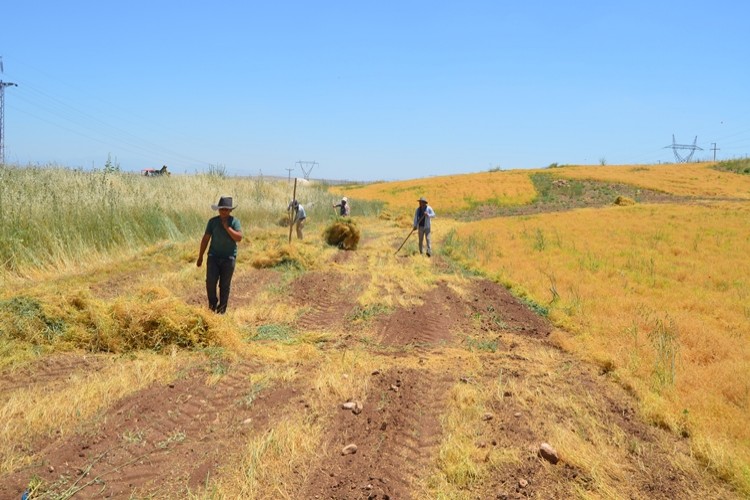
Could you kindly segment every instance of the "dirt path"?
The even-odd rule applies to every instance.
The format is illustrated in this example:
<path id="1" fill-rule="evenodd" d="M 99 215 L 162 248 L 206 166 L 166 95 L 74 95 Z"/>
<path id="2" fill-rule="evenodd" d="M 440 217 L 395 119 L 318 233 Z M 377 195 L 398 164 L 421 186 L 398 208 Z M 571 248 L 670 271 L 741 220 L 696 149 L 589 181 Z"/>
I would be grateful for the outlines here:
<path id="1" fill-rule="evenodd" d="M 197 356 L 172 381 L 151 386 L 120 399 L 71 434 L 39 437 L 25 452 L 33 462 L 0 477 L 0 498 L 18 498 L 31 484 L 42 482 L 45 498 L 211 497 L 212 481 L 221 481 L 222 467 L 245 454 L 249 439 L 272 431 L 282 418 L 304 411 L 324 426 L 322 438 L 314 453 L 303 458 L 294 478 L 276 478 L 291 485 L 287 498 L 378 499 L 433 498 L 439 493 L 449 498 L 740 498 L 727 486 L 712 477 L 691 457 L 687 440 L 647 424 L 638 417 L 632 397 L 598 369 L 561 351 L 551 340 L 552 326 L 497 284 L 486 279 L 454 276 L 438 256 L 429 265 L 435 279 L 416 306 L 395 308 L 353 331 L 347 327 L 372 269 L 350 274 L 340 267 L 304 273 L 289 284 L 300 309 L 294 328 L 301 332 L 322 330 L 351 339 L 319 348 L 325 351 L 352 350 L 380 361 L 383 367 L 367 373 L 367 391 L 353 409 L 310 406 L 308 377 L 317 368 L 297 359 L 267 361 L 250 354 L 234 358 Z M 0 396 L 6 399 L 22 388 L 37 384 L 41 390 L 59 390 L 73 374 L 99 370 L 112 361 L 110 355 L 58 355 L 13 372 L 0 373 Z M 261 289 L 280 282 L 273 270 L 239 274 L 234 307 L 250 307 Z M 284 383 L 254 384 L 258 373 L 287 367 L 296 369 L 299 376 Z M 337 255 L 332 262 L 363 269 L 368 249 Z M 556 463 L 539 456 L 541 443 L 550 443 L 558 452 Z M 133 281 L 112 276 L 107 282 L 110 296 L 118 295 L 112 284 L 132 287 Z M 201 290 L 183 298 L 199 307 Z M 284 346 L 270 342 L 264 345 L 279 349 Z M 357 452 L 343 451 L 354 443 Z"/>

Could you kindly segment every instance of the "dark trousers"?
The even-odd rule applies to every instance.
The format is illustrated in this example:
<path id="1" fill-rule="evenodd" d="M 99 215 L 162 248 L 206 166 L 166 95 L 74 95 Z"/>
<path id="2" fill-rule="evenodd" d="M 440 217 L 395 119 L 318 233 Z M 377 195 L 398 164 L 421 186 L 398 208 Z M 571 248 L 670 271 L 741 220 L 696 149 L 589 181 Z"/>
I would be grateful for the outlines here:
<path id="1" fill-rule="evenodd" d="M 235 267 L 235 257 L 223 258 L 208 256 L 206 268 L 206 287 L 209 306 L 211 310 L 221 314 L 226 312 L 230 291 L 232 277 Z M 219 295 L 217 298 L 217 283 L 219 290 Z"/>

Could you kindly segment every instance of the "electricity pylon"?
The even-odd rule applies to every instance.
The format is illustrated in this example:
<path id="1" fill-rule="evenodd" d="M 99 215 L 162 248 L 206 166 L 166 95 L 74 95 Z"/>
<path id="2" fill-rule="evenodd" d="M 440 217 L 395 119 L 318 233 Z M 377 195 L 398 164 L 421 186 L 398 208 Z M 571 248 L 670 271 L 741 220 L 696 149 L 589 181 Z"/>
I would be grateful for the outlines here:
<path id="1" fill-rule="evenodd" d="M 693 155 L 696 150 L 704 150 L 697 146 L 697 136 L 696 136 L 692 145 L 681 144 L 677 144 L 675 140 L 674 133 L 673 136 L 673 144 L 664 147 L 673 149 L 674 154 L 675 158 L 678 163 L 687 163 L 691 161 Z M 678 151 L 684 149 L 691 151 L 684 158 Z"/>
<path id="2" fill-rule="evenodd" d="M 303 176 L 305 180 L 309 180 L 309 177 L 312 170 L 318 163 L 314 161 L 298 161 L 297 163 L 300 167 L 303 172 Z M 305 168 L 308 167 L 310 168 Z"/>

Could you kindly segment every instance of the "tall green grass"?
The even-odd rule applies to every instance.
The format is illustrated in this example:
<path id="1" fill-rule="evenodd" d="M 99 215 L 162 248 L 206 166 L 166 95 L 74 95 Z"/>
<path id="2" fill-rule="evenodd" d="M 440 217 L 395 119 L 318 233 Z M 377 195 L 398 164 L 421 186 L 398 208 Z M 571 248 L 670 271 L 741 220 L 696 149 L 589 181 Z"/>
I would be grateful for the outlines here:
<path id="1" fill-rule="evenodd" d="M 55 166 L 20 166 L 0 165 L 0 269 L 0 276 L 23 275 L 39 269 L 59 269 L 108 256 L 131 253 L 164 240 L 178 241 L 199 240 L 207 220 L 216 213 L 209 208 L 222 195 L 232 195 L 237 206 L 235 213 L 246 230 L 252 227 L 275 225 L 284 216 L 293 190 L 291 182 L 260 177 L 231 177 L 207 174 L 147 177 L 132 173 L 103 170 L 86 171 Z M 311 219 L 328 219 L 334 216 L 332 205 L 337 199 L 323 185 L 300 183 L 297 187 L 297 197 L 304 204 Z"/>
<path id="2" fill-rule="evenodd" d="M 735 159 L 722 161 L 717 163 L 714 168 L 718 170 L 727 171 L 736 173 L 741 174 L 750 174 L 750 159 L 749 157 Z"/>

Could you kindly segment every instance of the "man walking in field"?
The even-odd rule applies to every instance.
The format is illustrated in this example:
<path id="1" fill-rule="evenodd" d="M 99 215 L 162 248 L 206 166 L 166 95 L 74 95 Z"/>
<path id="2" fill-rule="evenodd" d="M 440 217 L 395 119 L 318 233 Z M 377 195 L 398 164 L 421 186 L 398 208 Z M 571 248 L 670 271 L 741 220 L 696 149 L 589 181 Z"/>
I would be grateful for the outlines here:
<path id="1" fill-rule="evenodd" d="M 431 225 L 430 220 L 436 215 L 432 208 L 428 205 L 427 201 L 423 196 L 418 200 L 419 206 L 415 212 L 413 227 L 413 231 L 418 229 L 419 245 L 419 251 L 421 255 L 423 252 L 423 240 L 426 240 L 426 253 L 427 257 L 431 257 L 432 250 L 431 245 Z"/>
<path id="2" fill-rule="evenodd" d="M 208 247 L 208 256 L 206 270 L 206 288 L 209 308 L 213 311 L 223 315 L 226 311 L 230 292 L 231 282 L 236 263 L 237 245 L 243 238 L 240 221 L 230 213 L 235 209 L 232 197 L 221 196 L 217 205 L 212 205 L 212 210 L 218 210 L 219 215 L 209 219 L 202 239 L 200 243 L 199 255 L 196 263 L 197 267 L 201 267 L 204 253 Z M 217 298 L 217 283 L 220 290 Z"/>

